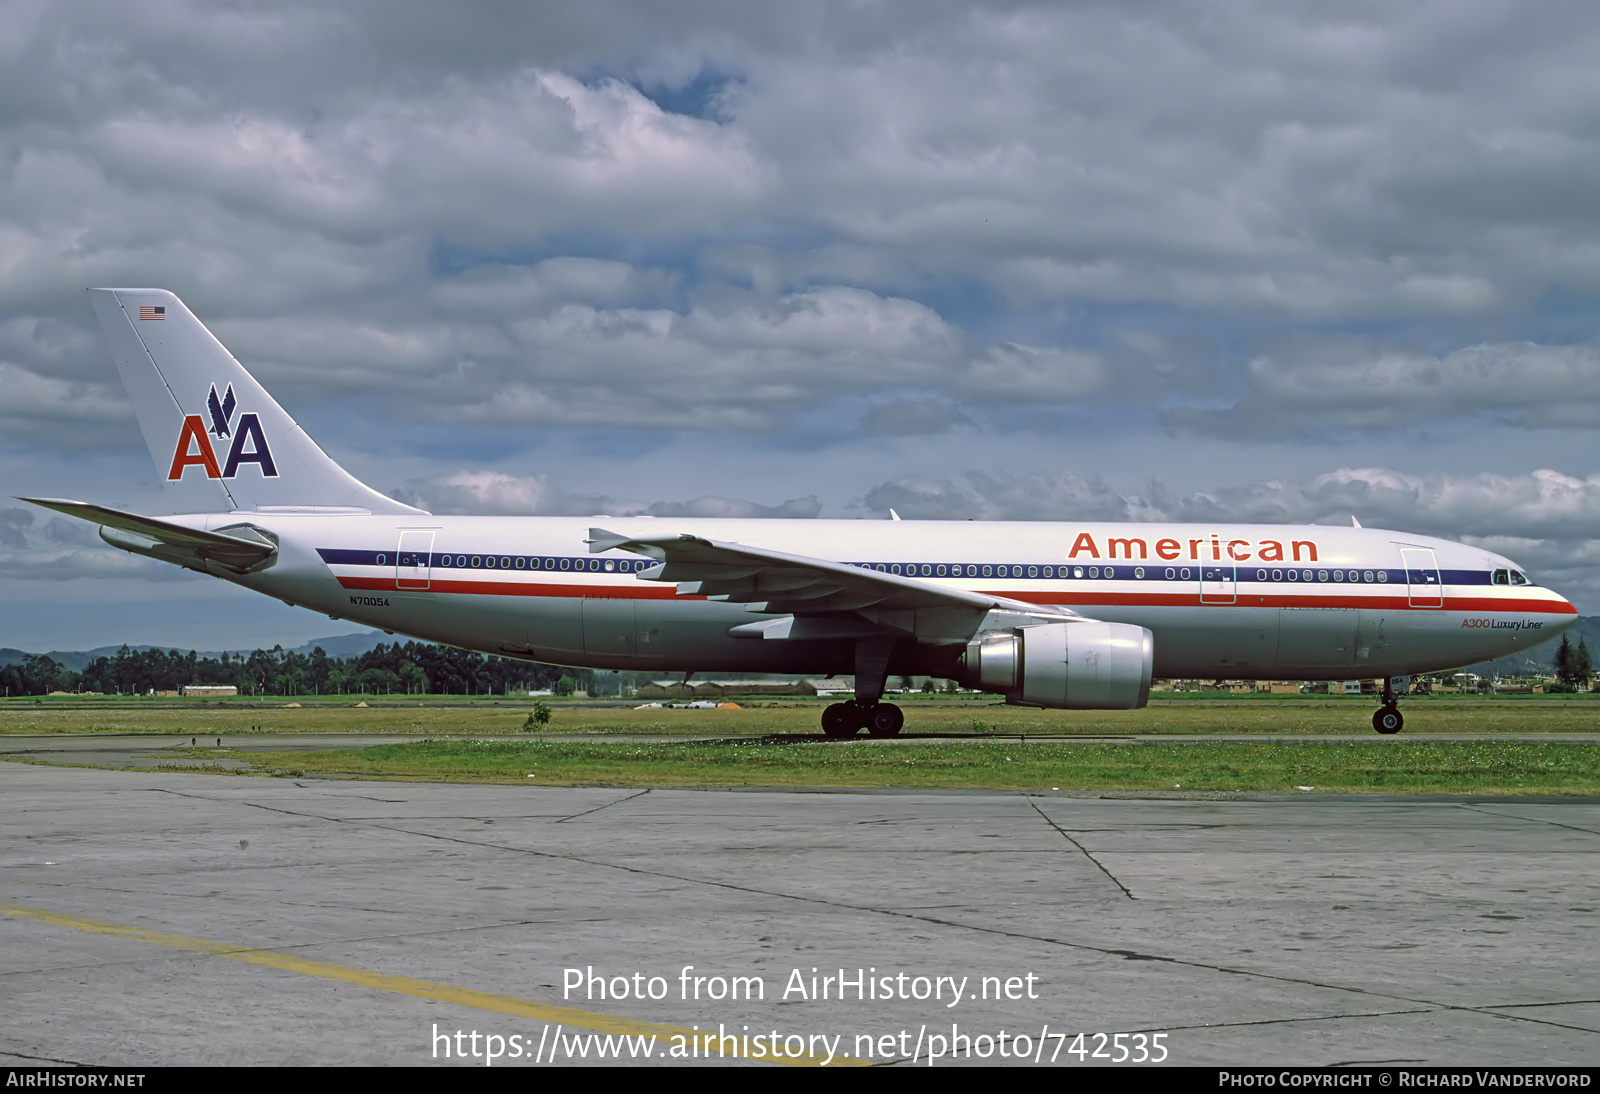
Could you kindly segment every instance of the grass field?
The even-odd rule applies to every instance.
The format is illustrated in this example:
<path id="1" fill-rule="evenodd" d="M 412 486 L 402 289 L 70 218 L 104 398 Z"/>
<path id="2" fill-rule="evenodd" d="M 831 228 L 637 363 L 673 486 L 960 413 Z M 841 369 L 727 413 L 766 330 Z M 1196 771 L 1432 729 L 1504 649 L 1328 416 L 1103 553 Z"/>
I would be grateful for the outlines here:
<path id="1" fill-rule="evenodd" d="M 356 707 L 350 698 L 298 698 L 292 708 L 282 700 L 201 700 L 81 697 L 0 700 L 0 734 L 109 733 L 113 734 L 392 733 L 487 735 L 520 733 L 534 701 L 514 698 L 476 699 L 449 697 L 369 699 L 370 706 Z M 1105 736 L 1132 734 L 1340 734 L 1369 732 L 1374 700 L 1358 697 L 1180 694 L 1157 694 L 1146 709 L 1131 711 L 1051 711 L 1007 706 L 992 698 L 905 698 L 906 733 Z M 561 735 L 634 733 L 683 736 L 817 734 L 823 700 L 761 700 L 737 710 L 637 710 L 586 703 L 556 704 L 547 732 Z M 1404 700 L 1405 734 L 1458 733 L 1593 732 L 1600 728 L 1600 695 L 1503 697 L 1420 697 Z"/>
<path id="2" fill-rule="evenodd" d="M 229 753 L 273 774 L 401 778 L 443 781 L 658 787 L 715 786 L 943 787 L 1036 790 L 1336 791 L 1562 795 L 1600 795 L 1600 745 L 1553 743 L 1510 739 L 1466 742 L 1394 739 L 1365 741 L 1145 742 L 1141 743 L 973 741 L 892 743 L 863 740 L 852 743 L 757 738 L 709 742 L 429 741 L 305 753 Z M 214 751 L 182 750 L 197 761 L 215 756 Z"/>
<path id="3" fill-rule="evenodd" d="M 908 740 L 839 742 L 822 741 L 817 721 L 824 701 L 762 699 L 736 710 L 634 709 L 579 701 L 555 704 L 554 718 L 542 733 L 523 733 L 532 700 L 444 698 L 369 700 L 361 707 L 347 699 L 214 701 L 62 697 L 0 701 L 0 734 L 222 735 L 230 747 L 227 757 L 251 762 L 251 773 L 512 783 L 527 785 L 916 787 L 1145 791 L 1336 791 L 1567 795 L 1600 795 L 1600 743 L 1528 739 L 1530 733 L 1592 733 L 1600 723 L 1600 701 L 1586 696 L 1446 697 L 1406 700 L 1407 731 L 1395 739 L 1370 734 L 1370 698 L 1192 694 L 1156 696 L 1144 710 L 1105 712 L 1046 711 L 1007 706 L 987 698 L 906 698 Z M 311 752 L 252 751 L 250 734 L 417 734 L 416 742 Z M 179 749 L 163 768 L 215 771 L 216 749 Z M 1491 739 L 1457 742 L 1432 736 L 1446 733 L 1491 734 Z M 1196 735 L 1246 735 L 1243 741 L 1193 740 Z M 1356 740 L 1302 740 L 1320 735 L 1358 735 Z"/>

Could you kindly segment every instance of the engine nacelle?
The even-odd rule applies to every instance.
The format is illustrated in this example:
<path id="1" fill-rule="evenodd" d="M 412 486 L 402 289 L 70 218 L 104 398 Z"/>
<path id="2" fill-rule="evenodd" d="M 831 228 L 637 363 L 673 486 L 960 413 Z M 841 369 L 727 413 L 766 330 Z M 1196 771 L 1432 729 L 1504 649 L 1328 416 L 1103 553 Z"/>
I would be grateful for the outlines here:
<path id="1" fill-rule="evenodd" d="M 1147 705 L 1153 665 L 1153 636 L 1148 629 L 1134 625 L 1085 620 L 1077 622 L 1044 624 L 981 636 L 969 643 L 962 658 L 963 683 L 1004 694 L 1009 702 L 1033 706 L 1073 709 L 1133 709 Z"/>

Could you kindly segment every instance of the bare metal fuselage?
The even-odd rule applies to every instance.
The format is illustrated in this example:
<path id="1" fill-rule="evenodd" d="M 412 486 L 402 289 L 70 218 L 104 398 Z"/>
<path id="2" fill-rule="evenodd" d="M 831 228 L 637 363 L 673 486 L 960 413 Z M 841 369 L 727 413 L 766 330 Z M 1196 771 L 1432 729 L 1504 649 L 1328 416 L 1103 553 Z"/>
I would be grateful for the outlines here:
<path id="1" fill-rule="evenodd" d="M 645 563 L 621 551 L 590 554 L 585 538 L 596 521 L 630 535 L 690 534 L 912 575 L 933 584 L 1072 609 L 1089 618 L 1146 627 L 1154 636 L 1154 674 L 1159 677 L 1331 679 L 1401 675 L 1449 668 L 1516 652 L 1554 637 L 1577 619 L 1571 603 L 1540 586 L 1496 584 L 1492 574 L 1513 567 L 1509 560 L 1463 544 L 1373 529 L 1308 526 L 616 519 L 330 515 L 280 512 L 235 513 L 173 518 L 196 527 L 217 528 L 247 519 L 279 540 L 274 564 L 254 574 L 214 573 L 270 596 L 393 632 L 495 654 L 601 669 L 849 674 L 855 667 L 854 641 L 751 638 L 747 624 L 767 617 L 744 606 L 680 593 L 674 585 L 640 578 Z M 960 646 L 907 640 L 896 645 L 889 672 L 954 676 Z"/>

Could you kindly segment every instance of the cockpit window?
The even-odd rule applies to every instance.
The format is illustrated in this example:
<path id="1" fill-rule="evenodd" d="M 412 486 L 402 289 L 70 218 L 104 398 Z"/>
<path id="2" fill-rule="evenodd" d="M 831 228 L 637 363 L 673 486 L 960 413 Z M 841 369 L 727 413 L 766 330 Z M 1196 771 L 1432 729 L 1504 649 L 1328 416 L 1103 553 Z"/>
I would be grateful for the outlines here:
<path id="1" fill-rule="evenodd" d="M 1497 569 L 1492 572 L 1492 583 L 1496 585 L 1506 585 L 1510 584 L 1509 571 L 1505 569 Z"/>
<path id="2" fill-rule="evenodd" d="M 1519 571 L 1513 570 L 1510 573 L 1510 583 L 1513 585 L 1530 585 L 1534 583 L 1525 575 Z"/>

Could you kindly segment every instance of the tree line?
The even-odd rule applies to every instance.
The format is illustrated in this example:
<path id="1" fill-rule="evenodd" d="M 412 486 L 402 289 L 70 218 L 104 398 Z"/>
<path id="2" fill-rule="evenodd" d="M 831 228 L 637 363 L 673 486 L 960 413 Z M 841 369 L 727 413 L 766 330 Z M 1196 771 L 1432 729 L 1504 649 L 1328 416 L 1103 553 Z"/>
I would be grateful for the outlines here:
<path id="1" fill-rule="evenodd" d="M 6 695 L 42 695 L 53 691 L 134 694 L 177 690 L 187 685 L 234 685 L 241 694 L 296 695 L 319 694 L 503 694 L 510 690 L 593 690 L 590 671 L 492 657 L 451 647 L 412 642 L 379 645 L 355 658 L 330 658 L 320 646 L 307 654 L 281 648 L 201 658 L 195 651 L 134 650 L 125 645 L 113 656 L 101 656 L 75 672 L 46 655 L 27 654 L 21 663 L 0 666 L 0 687 Z"/>

